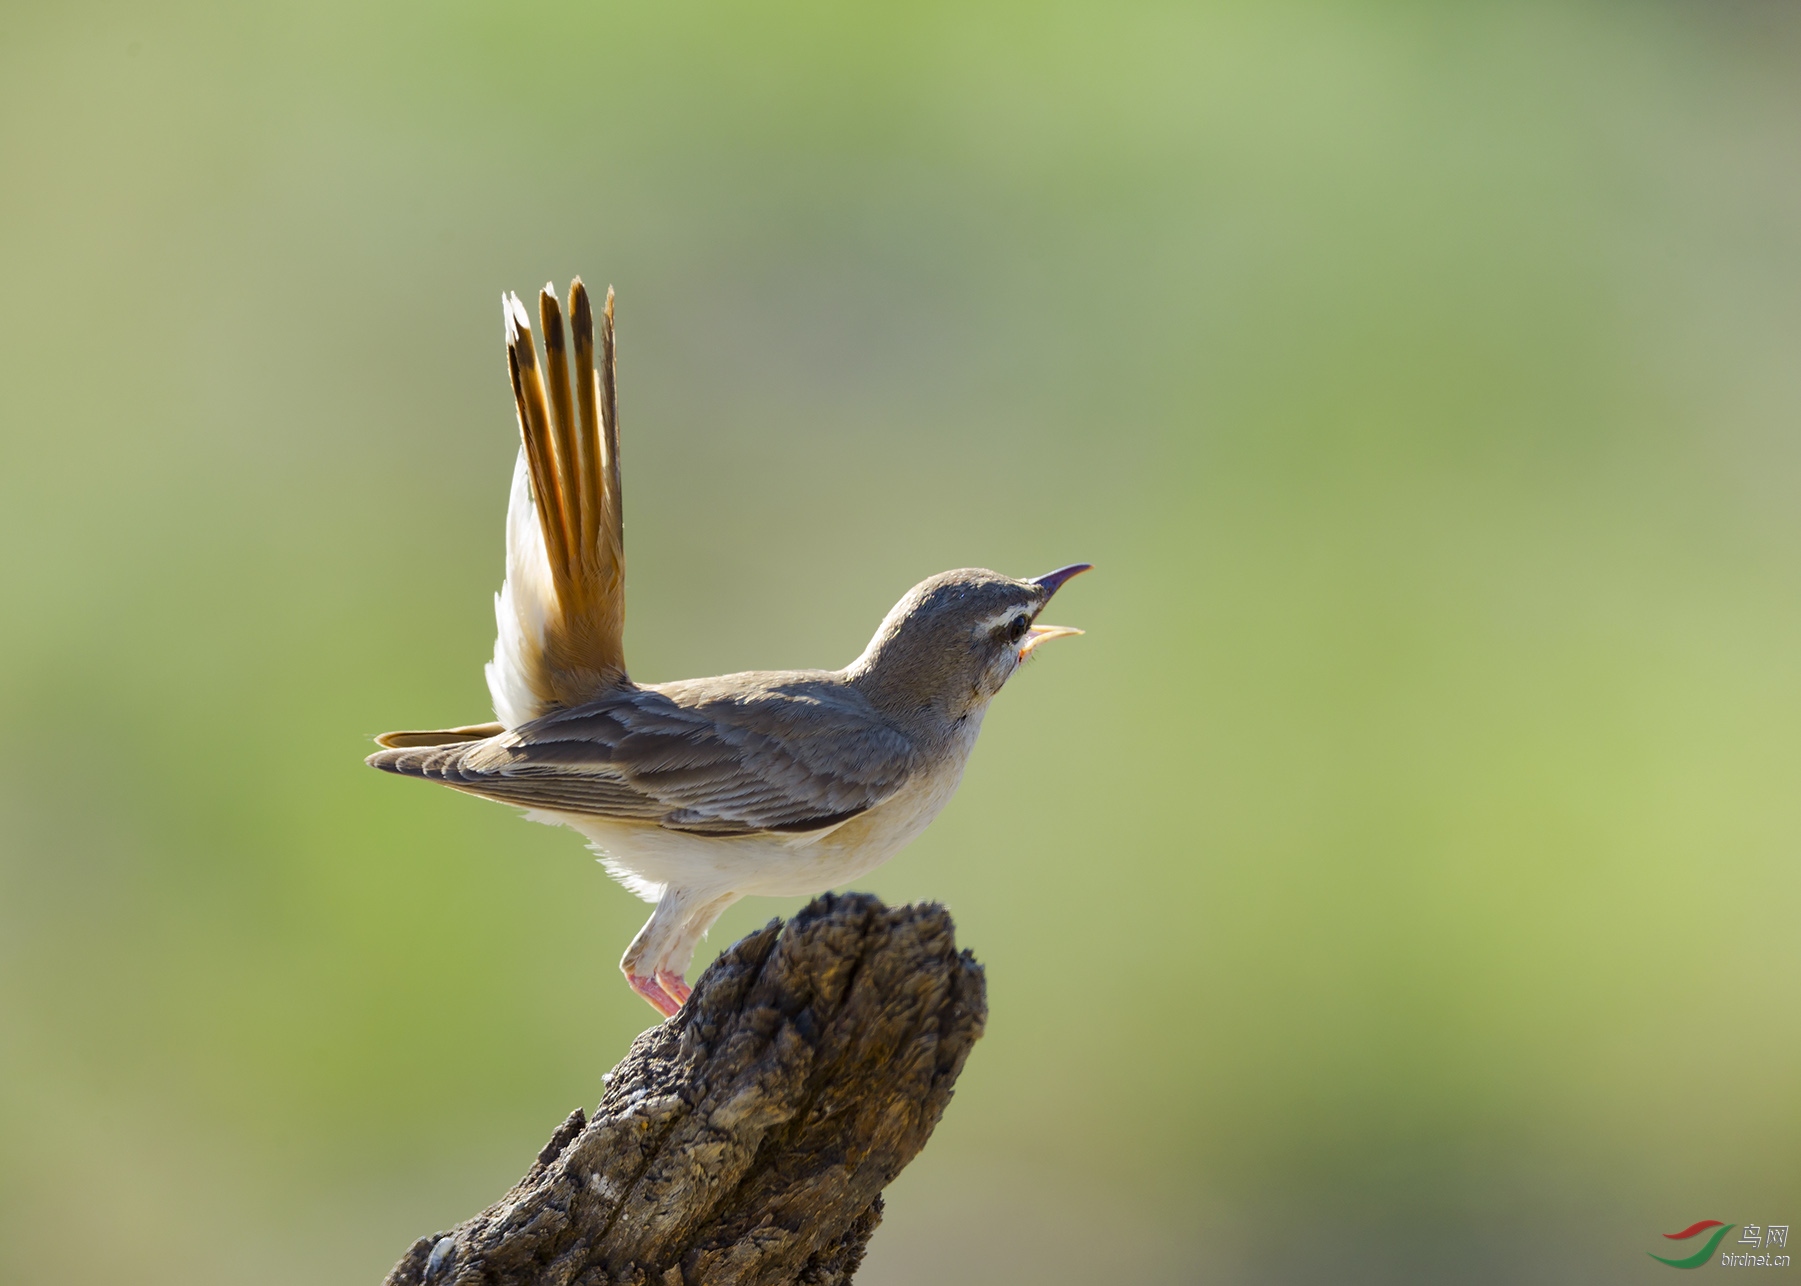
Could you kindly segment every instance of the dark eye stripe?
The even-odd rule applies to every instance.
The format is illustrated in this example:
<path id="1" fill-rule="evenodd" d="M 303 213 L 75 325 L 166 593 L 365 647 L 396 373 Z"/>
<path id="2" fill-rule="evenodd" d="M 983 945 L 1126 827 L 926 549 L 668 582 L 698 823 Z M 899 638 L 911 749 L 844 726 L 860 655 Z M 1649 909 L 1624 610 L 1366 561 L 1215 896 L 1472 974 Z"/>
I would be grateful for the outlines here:
<path id="1" fill-rule="evenodd" d="M 1015 618 L 1008 629 L 1009 638 L 1014 641 L 1020 640 L 1027 631 L 1029 624 L 1028 616 L 1022 615 Z"/>

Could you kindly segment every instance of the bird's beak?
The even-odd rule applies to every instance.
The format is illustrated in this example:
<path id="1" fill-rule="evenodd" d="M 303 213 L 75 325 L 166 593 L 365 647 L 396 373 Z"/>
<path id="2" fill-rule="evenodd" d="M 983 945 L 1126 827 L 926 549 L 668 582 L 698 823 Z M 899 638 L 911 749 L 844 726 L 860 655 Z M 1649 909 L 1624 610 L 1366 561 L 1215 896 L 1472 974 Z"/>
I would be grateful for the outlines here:
<path id="1" fill-rule="evenodd" d="M 1047 600 L 1069 579 L 1092 568 L 1092 564 L 1072 564 L 1033 579 L 1031 583 L 1036 585 L 1044 591 Z"/>
<path id="2" fill-rule="evenodd" d="M 1041 644 L 1051 639 L 1082 634 L 1082 630 L 1071 627 L 1033 624 L 1029 629 L 1019 649 L 1019 658 L 1022 662 Z M 1092 564 L 1072 564 L 1033 579 L 1031 583 L 1041 588 L 1047 600 L 1069 579 L 1092 568 Z"/>
<path id="3" fill-rule="evenodd" d="M 1024 660 L 1041 644 L 1051 639 L 1068 636 L 1082 635 L 1084 631 L 1078 628 L 1048 625 L 1034 625 L 1028 628 L 1026 636 L 1019 649 L 1020 660 Z"/>

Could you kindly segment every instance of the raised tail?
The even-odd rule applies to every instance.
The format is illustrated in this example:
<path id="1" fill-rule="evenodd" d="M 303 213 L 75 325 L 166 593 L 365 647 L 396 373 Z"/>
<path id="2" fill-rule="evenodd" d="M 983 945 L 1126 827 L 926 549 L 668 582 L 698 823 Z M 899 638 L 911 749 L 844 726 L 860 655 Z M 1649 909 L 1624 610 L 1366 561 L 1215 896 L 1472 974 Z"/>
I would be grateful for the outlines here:
<path id="1" fill-rule="evenodd" d="M 566 343 L 562 310 L 549 284 L 538 296 L 546 356 L 540 364 L 526 310 L 516 294 L 503 297 L 509 369 L 522 441 L 508 509 L 506 581 L 496 598 L 497 641 L 487 676 L 497 716 L 508 729 L 555 709 L 581 704 L 627 679 L 623 652 L 624 566 L 612 290 L 607 291 L 597 360 L 591 303 L 579 278 L 571 286 L 568 306 L 573 343 Z"/>

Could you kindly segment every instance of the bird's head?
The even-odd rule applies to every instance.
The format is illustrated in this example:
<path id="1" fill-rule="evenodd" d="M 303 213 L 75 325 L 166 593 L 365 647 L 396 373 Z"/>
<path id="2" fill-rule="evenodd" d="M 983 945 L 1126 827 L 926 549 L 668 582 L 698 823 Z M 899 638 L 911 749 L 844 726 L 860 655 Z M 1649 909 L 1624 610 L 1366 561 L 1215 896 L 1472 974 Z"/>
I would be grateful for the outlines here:
<path id="1" fill-rule="evenodd" d="M 888 614 L 861 656 L 847 670 L 847 674 L 877 705 L 903 721 L 940 720 L 951 724 L 984 707 L 1035 649 L 1051 639 L 1083 633 L 1075 628 L 1037 624 L 1038 614 L 1065 581 L 1090 568 L 1089 564 L 1075 564 L 1030 580 L 1017 580 L 986 569 L 960 569 L 935 575 L 912 588 Z"/>

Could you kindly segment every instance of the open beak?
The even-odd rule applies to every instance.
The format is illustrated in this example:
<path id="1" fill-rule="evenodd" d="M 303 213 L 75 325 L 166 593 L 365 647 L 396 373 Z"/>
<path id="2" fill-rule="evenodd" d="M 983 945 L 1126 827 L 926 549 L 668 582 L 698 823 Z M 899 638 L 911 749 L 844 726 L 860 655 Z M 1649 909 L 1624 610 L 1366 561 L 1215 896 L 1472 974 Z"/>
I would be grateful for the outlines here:
<path id="1" fill-rule="evenodd" d="M 1049 640 L 1061 637 L 1081 635 L 1085 632 L 1078 628 L 1049 625 L 1040 625 L 1034 624 L 1029 629 L 1019 649 L 1019 656 L 1022 661 L 1026 658 L 1040 645 Z"/>
<path id="2" fill-rule="evenodd" d="M 1033 624 L 1029 629 L 1019 649 L 1019 657 L 1022 662 L 1041 644 L 1051 639 L 1082 634 L 1082 630 L 1071 627 Z M 1043 589 L 1047 600 L 1069 579 L 1091 569 L 1093 565 L 1083 563 L 1069 565 L 1033 579 L 1031 583 Z"/>
<path id="3" fill-rule="evenodd" d="M 1071 627 L 1033 624 L 1029 629 L 1019 649 L 1019 658 L 1023 661 L 1041 644 L 1051 639 L 1082 634 L 1082 630 Z M 1091 569 L 1093 565 L 1083 563 L 1069 565 L 1033 579 L 1031 583 L 1043 589 L 1047 600 L 1069 579 Z"/>

